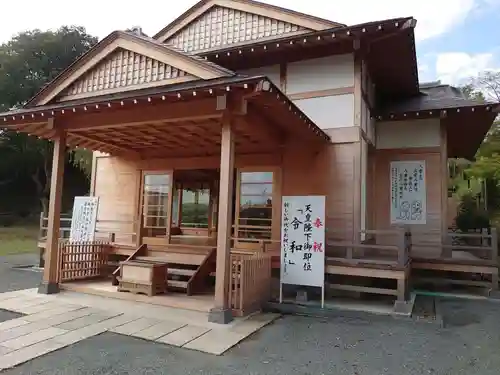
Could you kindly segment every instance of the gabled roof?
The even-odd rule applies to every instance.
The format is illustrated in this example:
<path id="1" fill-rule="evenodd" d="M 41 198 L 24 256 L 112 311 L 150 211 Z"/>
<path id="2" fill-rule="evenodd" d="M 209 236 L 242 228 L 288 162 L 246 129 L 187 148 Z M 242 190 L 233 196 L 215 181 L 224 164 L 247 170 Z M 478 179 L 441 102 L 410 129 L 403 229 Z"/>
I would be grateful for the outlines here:
<path id="1" fill-rule="evenodd" d="M 179 17 L 156 34 L 154 38 L 162 42 L 166 42 L 191 27 L 196 26 L 210 28 L 207 22 L 222 23 L 222 16 L 228 16 L 227 29 L 233 34 L 228 25 L 245 19 L 238 31 L 245 26 L 244 36 L 255 39 L 258 35 L 250 35 L 251 30 L 255 31 L 255 26 L 262 28 L 269 24 L 270 29 L 260 33 L 259 38 L 263 37 L 268 39 L 288 33 L 295 32 L 317 31 L 339 26 L 343 24 L 298 12 L 252 0 L 201 0 Z M 209 40 L 223 37 L 224 30 L 218 30 L 218 35 L 205 35 Z M 216 8 L 222 12 L 215 13 Z M 196 23 L 201 20 L 202 26 Z M 277 25 L 272 26 L 273 22 Z"/>
<path id="2" fill-rule="evenodd" d="M 177 83 L 188 80 L 197 79 L 203 80 L 235 75 L 231 71 L 193 55 L 187 54 L 177 49 L 165 45 L 151 38 L 121 31 L 115 31 L 101 41 L 77 60 L 29 100 L 26 106 L 44 105 L 54 101 L 59 95 L 66 96 L 76 93 L 80 93 L 79 97 L 93 96 L 107 93 L 140 88 L 144 82 L 149 86 L 164 85 L 172 79 L 171 83 Z M 124 84 L 116 77 L 123 75 Z M 137 70 L 142 70 L 141 77 L 137 76 Z M 95 88 L 91 94 L 86 88 Z M 109 80 L 117 79 L 110 85 Z M 144 76 L 147 70 L 149 77 Z M 109 89 L 111 85 L 113 89 Z"/>

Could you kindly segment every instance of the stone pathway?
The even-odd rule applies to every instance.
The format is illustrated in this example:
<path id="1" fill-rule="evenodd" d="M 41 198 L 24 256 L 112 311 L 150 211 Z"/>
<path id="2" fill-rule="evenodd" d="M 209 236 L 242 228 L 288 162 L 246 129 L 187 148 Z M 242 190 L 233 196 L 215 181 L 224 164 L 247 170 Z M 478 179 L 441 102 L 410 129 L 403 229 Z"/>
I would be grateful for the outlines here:
<path id="1" fill-rule="evenodd" d="M 12 367 L 37 357 L 103 333 L 107 331 L 216 355 L 220 355 L 279 316 L 276 314 L 258 314 L 245 319 L 237 319 L 229 325 L 220 325 L 209 323 L 206 314 L 196 312 L 134 302 L 118 300 L 69 292 L 65 292 L 55 295 L 40 295 L 35 288 L 0 294 L 0 309 L 23 313 L 22 317 L 6 321 L 0 323 L 0 370 Z"/>

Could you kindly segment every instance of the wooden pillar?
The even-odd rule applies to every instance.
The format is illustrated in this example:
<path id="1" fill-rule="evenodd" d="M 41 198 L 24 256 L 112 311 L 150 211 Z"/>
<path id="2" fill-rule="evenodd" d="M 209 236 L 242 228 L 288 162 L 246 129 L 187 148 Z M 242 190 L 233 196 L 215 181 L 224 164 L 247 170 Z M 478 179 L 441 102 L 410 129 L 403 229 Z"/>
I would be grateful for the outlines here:
<path id="1" fill-rule="evenodd" d="M 217 242 L 216 278 L 215 299 L 215 306 L 209 314 L 209 321 L 222 324 L 228 324 L 232 319 L 232 315 L 231 306 L 229 306 L 229 290 L 231 274 L 230 254 L 231 246 L 231 232 L 233 220 L 232 215 L 234 168 L 234 136 L 232 130 L 230 115 L 223 117 L 221 141 L 221 151 L 220 174 Z"/>
<path id="2" fill-rule="evenodd" d="M 45 254 L 45 264 L 42 282 L 39 287 L 38 292 L 44 294 L 53 294 L 59 292 L 58 275 L 59 271 L 58 258 L 58 250 L 60 233 L 60 217 L 62 201 L 63 185 L 66 144 L 66 132 L 60 132 L 58 137 L 54 142 L 53 159 L 52 168 L 48 219 L 46 249 Z"/>

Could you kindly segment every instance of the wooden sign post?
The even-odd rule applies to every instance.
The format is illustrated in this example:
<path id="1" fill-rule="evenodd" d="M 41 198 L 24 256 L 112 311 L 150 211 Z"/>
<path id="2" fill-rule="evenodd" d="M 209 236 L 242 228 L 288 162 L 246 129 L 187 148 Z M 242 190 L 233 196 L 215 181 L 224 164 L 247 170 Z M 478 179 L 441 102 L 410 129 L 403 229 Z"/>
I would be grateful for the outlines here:
<path id="1" fill-rule="evenodd" d="M 284 196 L 282 203 L 281 257 L 280 296 L 280 304 L 283 300 L 282 285 L 285 284 L 320 287 L 322 295 L 321 307 L 324 307 L 325 248 L 325 196 Z"/>

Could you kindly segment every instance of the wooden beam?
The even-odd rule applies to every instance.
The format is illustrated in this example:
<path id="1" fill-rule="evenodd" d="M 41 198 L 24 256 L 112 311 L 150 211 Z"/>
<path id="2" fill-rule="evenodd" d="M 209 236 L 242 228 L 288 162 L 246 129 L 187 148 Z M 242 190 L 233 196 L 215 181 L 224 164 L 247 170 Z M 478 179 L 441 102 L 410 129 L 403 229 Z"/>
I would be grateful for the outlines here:
<path id="1" fill-rule="evenodd" d="M 232 129 L 233 118 L 231 113 L 226 112 L 223 121 L 221 140 L 220 180 L 219 197 L 218 223 L 217 240 L 216 282 L 215 295 L 215 308 L 210 312 L 209 319 L 211 321 L 225 324 L 232 320 L 231 308 L 229 305 L 229 289 L 231 277 L 231 261 L 230 257 L 231 245 L 231 232 L 233 220 L 232 213 L 234 170 L 234 137 Z"/>
<path id="2" fill-rule="evenodd" d="M 139 103 L 134 105 L 132 104 L 125 108 L 118 106 L 116 110 L 107 109 L 101 112 L 97 112 L 72 116 L 62 120 L 62 127 L 72 132 L 86 130 L 100 129 L 114 127 L 120 127 L 135 126 L 139 124 L 148 123 L 148 124 L 157 123 L 169 124 L 177 122 L 192 121 L 199 121 L 207 119 L 220 118 L 223 112 L 216 112 L 216 98 L 211 98 L 189 101 L 184 101 L 181 99 L 176 103 L 143 104 Z"/>
<path id="3" fill-rule="evenodd" d="M 102 146 L 110 148 L 115 149 L 124 153 L 133 154 L 137 156 L 139 154 L 131 150 L 117 145 L 112 142 L 108 142 L 100 140 L 98 138 L 86 135 L 84 135 L 77 133 L 70 133 L 72 136 L 77 137 L 80 139 L 88 141 Z"/>
<path id="4" fill-rule="evenodd" d="M 47 237 L 45 255 L 45 263 L 42 283 L 40 284 L 39 293 L 48 294 L 59 293 L 58 276 L 58 253 L 59 241 L 60 219 L 62 200 L 63 187 L 64 169 L 66 154 L 66 132 L 59 132 L 57 137 L 54 142 L 53 158 L 51 180 L 48 219 Z"/>

